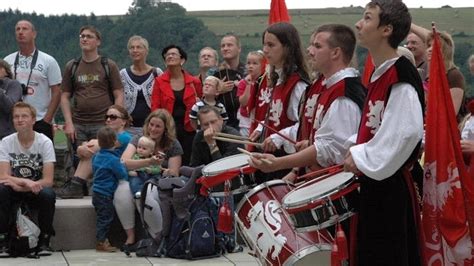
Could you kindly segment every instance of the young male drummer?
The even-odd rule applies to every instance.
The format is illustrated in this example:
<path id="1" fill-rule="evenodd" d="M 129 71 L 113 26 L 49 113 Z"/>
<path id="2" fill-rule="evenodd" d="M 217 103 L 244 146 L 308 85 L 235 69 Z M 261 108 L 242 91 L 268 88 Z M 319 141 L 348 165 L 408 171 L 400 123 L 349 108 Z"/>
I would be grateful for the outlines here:
<path id="1" fill-rule="evenodd" d="M 360 202 L 357 245 L 358 265 L 421 265 L 419 241 L 416 223 L 419 214 L 416 210 L 417 204 L 413 195 L 413 183 L 409 174 L 410 164 L 415 161 L 423 134 L 423 107 L 424 99 L 422 83 L 416 69 L 408 60 L 397 55 L 397 47 L 410 31 L 411 17 L 407 8 L 401 1 L 383 0 L 372 0 L 366 7 L 363 17 L 356 25 L 360 44 L 368 49 L 373 59 L 375 67 L 368 86 L 368 96 L 363 112 L 361 126 L 358 132 L 356 145 L 350 148 L 344 163 L 344 169 L 360 176 Z"/>
<path id="2" fill-rule="evenodd" d="M 311 86 L 317 86 L 316 101 L 314 108 L 312 125 L 311 134 L 301 134 L 313 137 L 310 141 L 314 145 L 298 144 L 304 148 L 293 154 L 277 158 L 271 154 L 262 154 L 251 158 L 251 165 L 265 172 L 270 172 L 283 169 L 316 165 L 323 168 L 342 163 L 347 150 L 344 144 L 348 138 L 357 132 L 361 115 L 361 111 L 365 96 L 365 89 L 361 83 L 358 71 L 349 66 L 354 52 L 356 41 L 354 33 L 348 26 L 337 24 L 329 24 L 321 26 L 315 30 L 311 37 L 311 43 L 307 50 L 312 60 L 311 64 L 313 69 L 326 77 L 320 82 L 316 82 Z M 269 164 L 259 159 L 263 157 L 273 163 Z M 297 177 L 294 173 L 292 178 Z M 301 121 L 300 125 L 306 123 Z"/>

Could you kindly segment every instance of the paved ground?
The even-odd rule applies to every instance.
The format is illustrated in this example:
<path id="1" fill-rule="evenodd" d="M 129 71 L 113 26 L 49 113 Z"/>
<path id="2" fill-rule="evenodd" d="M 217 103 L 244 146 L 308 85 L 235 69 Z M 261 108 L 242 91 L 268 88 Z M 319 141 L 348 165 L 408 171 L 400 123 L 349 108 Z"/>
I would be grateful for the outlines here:
<path id="1" fill-rule="evenodd" d="M 132 258 L 128 258 L 122 253 L 99 253 L 94 250 L 77 250 L 66 252 L 55 252 L 52 256 L 42 257 L 39 259 L 13 258 L 0 258 L 0 266 L 19 265 L 31 265 L 48 266 L 71 265 L 132 265 L 136 266 L 149 265 L 165 265 L 170 266 L 174 265 L 213 266 L 222 265 L 255 266 L 260 264 L 252 256 L 248 255 L 248 248 L 244 252 L 231 254 L 226 254 L 218 258 L 193 261 L 167 258 L 141 258 L 133 256 Z"/>

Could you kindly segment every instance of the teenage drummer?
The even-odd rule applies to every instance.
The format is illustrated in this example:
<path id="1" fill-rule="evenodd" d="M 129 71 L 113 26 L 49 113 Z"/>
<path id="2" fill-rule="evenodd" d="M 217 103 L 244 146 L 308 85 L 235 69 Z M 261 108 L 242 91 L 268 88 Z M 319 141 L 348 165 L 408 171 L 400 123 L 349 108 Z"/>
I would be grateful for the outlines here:
<path id="1" fill-rule="evenodd" d="M 349 66 L 355 49 L 356 39 L 353 30 L 345 25 L 335 24 L 328 24 L 318 27 L 311 36 L 310 44 L 307 50 L 310 57 L 312 70 L 323 75 L 307 90 L 318 92 L 306 97 L 305 112 L 312 109 L 312 123 L 308 126 L 306 120 L 300 121 L 298 125 L 281 133 L 300 131 L 308 131 L 298 136 L 305 136 L 310 139 L 300 138 L 295 146 L 300 149 L 296 153 L 278 158 L 271 154 L 264 154 L 253 156 L 250 165 L 265 172 L 271 172 L 282 169 L 290 169 L 296 167 L 316 166 L 321 169 L 338 164 L 342 164 L 348 149 L 344 144 L 348 138 L 356 133 L 359 127 L 362 107 L 365 99 L 365 89 L 361 83 L 358 71 Z M 293 170 L 285 179 L 292 181 L 298 176 Z M 271 138 L 273 145 L 287 141 L 279 138 Z M 265 162 L 259 159 L 264 157 L 272 163 Z M 316 101 L 311 108 L 309 101 Z M 291 145 L 287 143 L 283 145 Z"/>
<path id="2" fill-rule="evenodd" d="M 218 160 L 232 155 L 239 154 L 238 148 L 244 148 L 244 144 L 214 139 L 217 137 L 224 135 L 229 135 L 240 136 L 239 131 L 232 127 L 225 124 L 221 115 L 220 110 L 213 106 L 203 106 L 198 112 L 197 116 L 202 130 L 197 133 L 196 134 L 193 141 L 193 148 L 191 156 L 190 165 L 192 167 L 196 167 L 208 164 Z M 235 232 L 222 236 L 227 252 L 231 253 L 235 252 L 239 252 L 243 250 L 236 242 Z M 233 198 L 231 194 L 230 198 L 231 208 L 233 208 Z M 221 197 L 216 199 L 223 199 Z"/>

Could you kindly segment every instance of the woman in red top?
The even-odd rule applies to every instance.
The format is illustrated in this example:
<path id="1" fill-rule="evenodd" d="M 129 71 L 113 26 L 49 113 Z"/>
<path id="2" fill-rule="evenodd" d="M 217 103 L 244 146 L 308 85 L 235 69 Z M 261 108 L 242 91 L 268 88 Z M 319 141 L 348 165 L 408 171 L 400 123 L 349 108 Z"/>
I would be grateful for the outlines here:
<path id="1" fill-rule="evenodd" d="M 195 131 L 191 125 L 189 114 L 192 107 L 202 95 L 202 87 L 200 81 L 185 71 L 182 67 L 187 59 L 187 54 L 182 48 L 176 45 L 169 45 L 162 50 L 162 56 L 166 65 L 166 69 L 164 73 L 155 79 L 151 99 L 152 100 L 151 107 L 152 111 L 161 108 L 168 110 L 174 118 L 176 125 L 177 138 L 184 150 L 183 159 L 183 165 L 188 165 L 192 149 L 192 143 Z"/>

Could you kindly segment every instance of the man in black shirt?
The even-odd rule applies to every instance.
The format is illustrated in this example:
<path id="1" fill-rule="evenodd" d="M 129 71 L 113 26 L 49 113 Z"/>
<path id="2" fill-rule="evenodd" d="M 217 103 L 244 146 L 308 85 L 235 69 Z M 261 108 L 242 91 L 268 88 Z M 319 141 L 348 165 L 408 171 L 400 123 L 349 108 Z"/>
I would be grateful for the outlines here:
<path id="1" fill-rule="evenodd" d="M 216 140 L 213 137 L 219 132 L 235 135 L 240 135 L 238 131 L 235 128 L 225 125 L 218 109 L 212 106 L 203 106 L 198 113 L 198 117 L 202 130 L 197 133 L 193 141 L 193 150 L 191 156 L 190 166 L 195 167 L 200 165 L 207 164 L 225 157 L 239 153 L 237 147 L 243 148 L 242 144 L 233 143 Z"/>
<path id="2" fill-rule="evenodd" d="M 219 92 L 218 100 L 223 103 L 229 116 L 229 120 L 227 121 L 227 125 L 239 130 L 239 121 L 237 118 L 237 113 L 240 107 L 239 100 L 236 94 L 238 81 L 244 78 L 246 74 L 245 65 L 240 60 L 241 47 L 240 40 L 235 34 L 226 34 L 221 40 L 220 50 L 223 61 L 219 67 L 218 73 L 213 74 L 224 82 L 223 90 Z"/>

